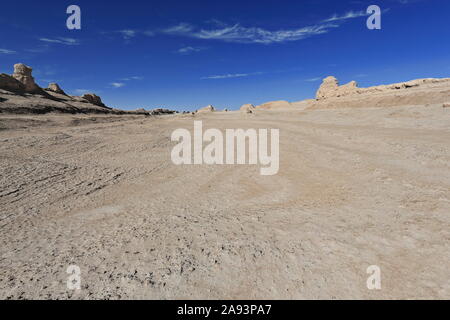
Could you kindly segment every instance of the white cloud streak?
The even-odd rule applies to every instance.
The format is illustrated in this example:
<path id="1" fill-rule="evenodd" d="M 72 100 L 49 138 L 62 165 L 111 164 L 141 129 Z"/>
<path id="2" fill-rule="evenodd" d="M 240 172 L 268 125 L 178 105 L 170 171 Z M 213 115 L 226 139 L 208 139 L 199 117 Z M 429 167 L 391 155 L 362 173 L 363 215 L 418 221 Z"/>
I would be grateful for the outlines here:
<path id="1" fill-rule="evenodd" d="M 194 27 L 186 23 L 180 23 L 180 24 L 173 26 L 163 30 L 163 33 L 174 34 L 186 34 L 190 32 L 194 29 Z"/>
<path id="2" fill-rule="evenodd" d="M 300 28 L 277 30 L 269 30 L 258 27 L 245 27 L 238 23 L 230 25 L 217 20 L 211 20 L 209 24 L 215 25 L 217 27 L 202 28 L 183 22 L 173 26 L 164 29 L 150 30 L 144 31 L 140 30 L 128 29 L 117 31 L 126 40 L 130 40 L 140 34 L 148 36 L 154 36 L 158 34 L 162 34 L 208 40 L 215 40 L 238 43 L 245 43 L 268 44 L 289 42 L 302 40 L 310 37 L 327 33 L 333 29 L 340 27 L 345 20 L 366 16 L 369 15 L 363 11 L 348 11 L 347 13 L 340 15 L 336 13 L 330 17 L 316 24 Z M 195 47 L 188 46 L 177 51 L 178 53 L 185 54 L 202 50 Z"/>
<path id="3" fill-rule="evenodd" d="M 335 24 L 324 24 L 305 27 L 296 29 L 288 30 L 271 31 L 255 27 L 244 27 L 238 24 L 217 29 L 212 29 L 208 30 L 204 29 L 196 30 L 193 26 L 183 23 L 176 26 L 163 30 L 164 33 L 174 35 L 184 36 L 201 39 L 221 40 L 226 42 L 249 43 L 267 44 L 301 40 L 311 36 L 327 33 L 332 28 L 339 27 Z"/>
<path id="4" fill-rule="evenodd" d="M 362 11 L 350 11 L 342 15 L 334 14 L 334 15 L 327 19 L 322 21 L 323 22 L 333 22 L 351 19 L 352 19 L 369 15 L 366 12 Z"/>
<path id="5" fill-rule="evenodd" d="M 201 51 L 204 49 L 199 47 L 198 47 L 186 46 L 188 47 L 184 47 L 177 50 L 178 53 L 183 54 L 188 54 Z"/>
<path id="6" fill-rule="evenodd" d="M 318 77 L 314 78 L 307 79 L 304 81 L 311 82 L 315 82 L 319 81 L 323 79 L 322 77 Z"/>
<path id="7" fill-rule="evenodd" d="M 145 78 L 141 76 L 133 76 L 129 77 L 120 79 L 122 81 L 127 81 L 138 80 L 142 80 Z"/>
<path id="8" fill-rule="evenodd" d="M 16 52 L 16 51 L 5 49 L 0 49 L 0 54 L 15 54 Z"/>
<path id="9" fill-rule="evenodd" d="M 25 51 L 33 53 L 41 53 L 49 51 L 50 46 L 48 44 L 44 44 L 39 46 L 38 47 L 29 49 L 25 49 Z"/>
<path id="10" fill-rule="evenodd" d="M 38 40 L 49 43 L 53 43 L 67 45 L 78 45 L 80 44 L 79 40 L 71 38 L 58 37 L 56 38 L 41 38 Z"/>
<path id="11" fill-rule="evenodd" d="M 124 83 L 114 82 L 110 84 L 112 85 L 111 86 L 115 88 L 120 88 L 126 85 Z"/>
<path id="12" fill-rule="evenodd" d="M 126 30 L 121 30 L 117 32 L 120 33 L 125 40 L 128 40 L 135 37 L 137 33 L 137 31 L 129 29 L 124 29 Z"/>
<path id="13" fill-rule="evenodd" d="M 257 72 L 253 73 L 244 73 L 232 74 L 214 75 L 203 77 L 200 79 L 223 79 L 234 78 L 247 77 L 249 76 L 262 74 L 262 72 Z"/>

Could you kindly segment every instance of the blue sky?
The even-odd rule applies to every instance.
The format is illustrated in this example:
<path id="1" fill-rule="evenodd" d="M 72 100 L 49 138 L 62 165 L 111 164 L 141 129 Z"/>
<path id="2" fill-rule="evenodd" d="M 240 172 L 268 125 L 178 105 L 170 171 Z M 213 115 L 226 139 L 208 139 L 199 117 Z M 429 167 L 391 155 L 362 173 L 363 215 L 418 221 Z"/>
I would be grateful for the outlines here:
<path id="1" fill-rule="evenodd" d="M 355 79 L 361 87 L 428 77 L 450 77 L 450 0 L 393 0 L 349 1 L 345 0 L 247 1 L 134 1 L 75 0 L 69 1 L 27 1 L 2 1 L 0 15 L 0 72 L 12 73 L 12 64 L 22 62 L 35 68 L 33 74 L 40 85 L 46 87 L 49 82 L 57 82 L 70 94 L 79 95 L 86 91 L 98 93 L 108 106 L 127 109 L 164 107 L 180 110 L 192 110 L 210 104 L 220 108 L 236 109 L 244 103 L 258 104 L 273 100 L 296 101 L 313 97 L 323 77 L 334 74 L 342 84 Z M 372 4 L 380 5 L 382 12 L 382 30 L 367 30 L 365 10 Z M 66 8 L 73 3 L 80 6 L 82 14 L 82 30 L 68 30 L 66 26 Z"/>

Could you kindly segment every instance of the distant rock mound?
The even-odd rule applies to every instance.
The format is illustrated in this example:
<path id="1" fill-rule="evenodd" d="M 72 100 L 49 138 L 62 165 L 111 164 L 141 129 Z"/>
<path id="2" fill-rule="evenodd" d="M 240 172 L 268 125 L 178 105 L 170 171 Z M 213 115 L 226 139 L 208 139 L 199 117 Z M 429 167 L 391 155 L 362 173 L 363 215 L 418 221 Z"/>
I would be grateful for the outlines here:
<path id="1" fill-rule="evenodd" d="M 316 94 L 316 99 L 319 100 L 327 98 L 335 94 L 336 91 L 338 90 L 339 86 L 338 80 L 334 77 L 330 76 L 324 79 Z"/>
<path id="2" fill-rule="evenodd" d="M 330 76 L 324 79 L 316 94 L 316 100 L 310 104 L 310 108 L 329 108 L 352 107 L 371 107 L 386 106 L 415 105 L 441 103 L 445 102 L 450 95 L 450 78 L 437 79 L 431 78 L 414 80 L 406 82 L 375 86 L 366 88 L 359 88 L 356 82 L 352 81 L 344 85 L 340 86 L 338 80 L 334 77 Z"/>
<path id="3" fill-rule="evenodd" d="M 98 106 L 105 107 L 105 106 L 102 101 L 100 97 L 93 93 L 87 93 L 82 96 L 82 98 L 86 100 L 90 103 Z"/>
<path id="4" fill-rule="evenodd" d="M 134 111 L 128 111 L 110 108 L 103 103 L 100 97 L 92 93 L 84 95 L 83 97 L 67 95 L 56 83 L 51 83 L 48 88 L 43 89 L 38 86 L 32 76 L 32 68 L 18 62 L 14 67 L 14 73 L 10 75 L 4 73 L 0 74 L 0 113 L 13 114 L 36 114 L 57 113 L 80 114 L 100 114 L 123 115 L 150 115 L 150 112 L 140 110 Z"/>
<path id="5" fill-rule="evenodd" d="M 330 76 L 325 78 L 322 83 L 317 92 L 316 97 L 317 100 L 320 100 L 328 98 L 348 95 L 356 93 L 358 88 L 356 81 L 352 81 L 347 84 L 340 86 L 338 81 L 334 76 Z"/>
<path id="6" fill-rule="evenodd" d="M 254 113 L 255 109 L 255 107 L 251 104 L 245 104 L 241 106 L 240 110 L 242 113 L 246 113 L 249 114 Z"/>
<path id="7" fill-rule="evenodd" d="M 0 113 L 13 114 L 36 114 L 57 113 L 80 114 L 98 114 L 146 116 L 172 114 L 177 112 L 161 108 L 150 111 L 144 109 L 140 109 L 133 111 L 114 109 L 105 105 L 100 97 L 93 93 L 86 94 L 81 97 L 68 95 L 55 83 L 50 83 L 47 89 L 40 88 L 34 81 L 32 74 L 32 68 L 20 63 L 14 66 L 14 73 L 10 75 L 4 73 L 0 74 Z"/>
<path id="8" fill-rule="evenodd" d="M 203 113 L 214 112 L 217 110 L 211 105 L 209 105 L 205 107 L 198 110 L 197 109 L 197 113 Z"/>
<path id="9" fill-rule="evenodd" d="M 147 115 L 151 115 L 149 114 L 151 113 L 143 108 L 139 108 L 133 111 L 133 112 L 137 114 Z"/>
<path id="10" fill-rule="evenodd" d="M 258 109 L 265 110 L 269 110 L 278 109 L 287 108 L 291 107 L 291 104 L 287 101 L 281 100 L 279 101 L 273 101 L 265 103 L 256 107 L 257 111 Z"/>
<path id="11" fill-rule="evenodd" d="M 14 65 L 14 72 L 12 76 L 14 78 L 25 86 L 24 87 L 25 92 L 32 93 L 38 92 L 43 90 L 35 83 L 33 76 L 32 78 L 32 68 L 20 63 Z"/>
<path id="12" fill-rule="evenodd" d="M 157 108 L 150 111 L 151 116 L 152 115 L 168 115 L 177 113 L 177 111 L 161 108 Z"/>
<path id="13" fill-rule="evenodd" d="M 47 89 L 45 90 L 60 94 L 66 95 L 66 93 L 61 89 L 57 83 L 50 83 Z"/>
<path id="14" fill-rule="evenodd" d="M 352 81 L 344 85 L 340 86 L 338 81 L 334 76 L 330 76 L 324 79 L 316 94 L 316 100 L 320 101 L 326 99 L 343 97 L 348 96 L 372 93 L 387 93 L 398 90 L 416 88 L 423 86 L 446 83 L 450 83 L 450 79 L 446 78 L 442 79 L 435 79 L 431 78 L 427 79 L 419 79 L 406 82 L 398 83 L 387 85 L 382 85 L 365 88 L 359 88 L 357 82 Z"/>

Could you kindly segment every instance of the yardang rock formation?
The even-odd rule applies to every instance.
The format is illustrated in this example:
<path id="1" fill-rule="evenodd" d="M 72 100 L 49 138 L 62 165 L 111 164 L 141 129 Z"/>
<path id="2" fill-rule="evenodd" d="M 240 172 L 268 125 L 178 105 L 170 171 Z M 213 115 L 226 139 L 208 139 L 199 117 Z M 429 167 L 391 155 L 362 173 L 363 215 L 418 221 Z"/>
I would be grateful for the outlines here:
<path id="1" fill-rule="evenodd" d="M 254 113 L 255 109 L 255 107 L 251 104 L 245 104 L 241 106 L 240 110 L 241 112 L 249 114 Z"/>
<path id="2" fill-rule="evenodd" d="M 375 86 L 366 88 L 359 88 L 356 82 L 352 81 L 344 85 L 339 85 L 337 78 L 330 76 L 324 79 L 316 94 L 316 100 L 309 103 L 311 108 L 328 108 L 351 107 L 373 107 L 386 106 L 415 105 L 441 103 L 448 101 L 450 94 L 450 78 L 434 79 L 436 78 L 419 79 L 406 82 Z"/>
<path id="3" fill-rule="evenodd" d="M 35 82 L 33 77 L 32 76 L 32 68 L 20 63 L 14 65 L 14 72 L 12 76 L 14 78 L 20 82 L 24 85 L 24 90 L 29 93 L 33 93 L 42 91 L 42 90 Z"/>
<path id="4" fill-rule="evenodd" d="M 45 89 L 45 90 L 54 92 L 60 94 L 66 95 L 66 93 L 61 89 L 57 83 L 50 83 L 47 89 Z"/>
<path id="5" fill-rule="evenodd" d="M 68 95 L 55 83 L 50 83 L 47 89 L 42 89 L 36 84 L 32 74 L 32 68 L 18 62 L 14 67 L 14 73 L 10 75 L 4 73 L 0 74 L 0 113 L 27 114 L 42 114 L 52 112 L 77 114 L 78 113 L 87 114 L 91 113 L 121 115 L 155 115 L 172 114 L 176 112 L 168 110 L 147 111 L 143 110 L 133 111 L 127 111 L 110 108 L 105 105 L 100 97 L 93 93 L 86 94 L 81 97 Z"/>
<path id="6" fill-rule="evenodd" d="M 197 113 L 205 113 L 210 112 L 214 112 L 217 110 L 211 105 L 209 105 L 205 107 L 198 110 L 197 109 Z"/>

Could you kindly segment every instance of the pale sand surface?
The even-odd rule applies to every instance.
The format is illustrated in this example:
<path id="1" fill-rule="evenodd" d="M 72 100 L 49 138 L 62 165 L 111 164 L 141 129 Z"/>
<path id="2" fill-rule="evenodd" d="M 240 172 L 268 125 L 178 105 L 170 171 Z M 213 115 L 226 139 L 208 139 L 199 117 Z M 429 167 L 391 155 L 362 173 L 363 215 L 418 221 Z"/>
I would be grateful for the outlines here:
<path id="1" fill-rule="evenodd" d="M 247 115 L 236 112 L 154 118 L 122 118 L 118 117 L 54 115 L 28 116 L 0 115 L 0 298 L 140 299 L 145 298 L 263 299 L 424 298 L 450 298 L 450 110 L 439 105 L 380 108 L 270 111 Z M 192 129 L 194 120 L 203 120 L 204 128 L 280 128 L 280 170 L 276 176 L 260 176 L 258 166 L 241 165 L 213 166 L 175 166 L 170 159 L 172 131 L 178 128 Z M 82 291 L 71 291 L 66 288 L 67 268 L 72 263 L 81 267 Z M 381 266 L 382 290 L 368 291 L 366 268 L 371 265 Z"/>

